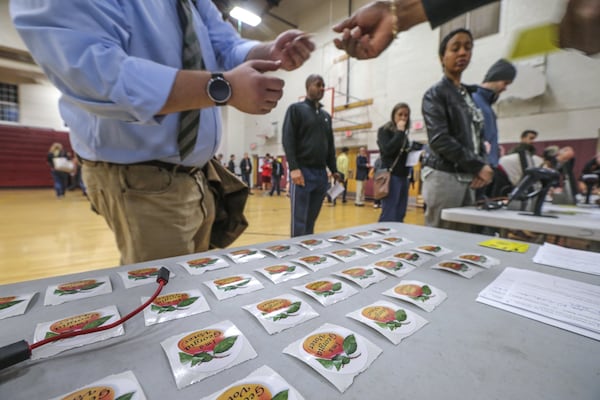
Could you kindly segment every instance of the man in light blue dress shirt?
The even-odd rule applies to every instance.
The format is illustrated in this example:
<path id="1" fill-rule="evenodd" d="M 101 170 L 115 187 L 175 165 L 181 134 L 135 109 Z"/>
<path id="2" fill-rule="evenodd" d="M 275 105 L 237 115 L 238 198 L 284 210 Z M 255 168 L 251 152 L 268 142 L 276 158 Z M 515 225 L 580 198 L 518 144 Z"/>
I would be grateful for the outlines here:
<path id="1" fill-rule="evenodd" d="M 10 4 L 11 17 L 23 40 L 52 83 L 61 91 L 60 112 L 69 129 L 72 146 L 82 161 L 84 178 L 91 203 L 105 219 L 115 235 L 123 264 L 127 264 L 207 250 L 214 216 L 214 198 L 200 169 L 215 153 L 221 138 L 221 116 L 217 105 L 230 105 L 246 113 L 263 114 L 270 112 L 282 96 L 283 80 L 263 73 L 280 69 L 292 70 L 302 65 L 315 47 L 302 31 L 288 30 L 271 42 L 259 42 L 242 39 L 209 0 L 189 0 L 192 10 L 193 27 L 199 41 L 205 70 L 182 70 L 182 27 L 178 13 L 178 0 L 71 0 L 67 2 L 52 0 L 13 0 Z M 177 141 L 180 111 L 200 109 L 198 136 L 192 152 L 181 160 Z M 220 87 L 210 85 L 217 80 Z"/>

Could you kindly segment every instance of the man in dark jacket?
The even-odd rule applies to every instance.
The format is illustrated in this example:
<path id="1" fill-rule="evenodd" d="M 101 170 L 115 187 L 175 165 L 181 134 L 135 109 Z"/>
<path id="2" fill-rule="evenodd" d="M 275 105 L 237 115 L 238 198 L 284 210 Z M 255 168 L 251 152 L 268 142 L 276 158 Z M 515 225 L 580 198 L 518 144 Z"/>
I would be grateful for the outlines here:
<path id="1" fill-rule="evenodd" d="M 247 152 L 245 152 L 243 158 L 240 163 L 240 168 L 242 180 L 248 187 L 250 190 L 252 187 L 250 179 L 252 170 L 252 163 Z"/>
<path id="2" fill-rule="evenodd" d="M 236 155 L 232 154 L 230 155 L 230 159 L 228 163 L 227 168 L 231 173 L 235 175 L 235 156 Z"/>
<path id="3" fill-rule="evenodd" d="M 483 111 L 484 121 L 484 127 L 483 132 L 486 145 L 488 162 L 491 166 L 496 167 L 500 156 L 499 152 L 498 137 L 497 118 L 492 106 L 497 100 L 499 96 L 513 81 L 516 75 L 516 68 L 509 62 L 503 59 L 500 59 L 490 67 L 485 76 L 483 82 L 472 95 L 474 103 Z"/>
<path id="4" fill-rule="evenodd" d="M 365 182 L 368 178 L 369 170 L 371 166 L 368 161 L 368 156 L 367 151 L 365 147 L 359 147 L 359 154 L 356 159 L 356 189 L 355 206 L 361 207 L 364 206 L 364 186 Z"/>
<path id="5" fill-rule="evenodd" d="M 272 196 L 275 190 L 277 191 L 277 195 L 280 196 L 281 189 L 280 186 L 281 179 L 284 173 L 283 166 L 281 162 L 281 158 L 274 158 L 272 162 L 272 173 L 271 177 L 272 185 L 269 195 Z"/>
<path id="6" fill-rule="evenodd" d="M 283 127 L 283 145 L 286 155 L 290 171 L 291 185 L 291 236 L 295 237 L 314 233 L 314 226 L 329 186 L 326 168 L 329 168 L 335 179 L 340 179 L 337 170 L 331 116 L 323 109 L 323 105 L 319 102 L 324 94 L 325 85 L 322 77 L 312 73 L 306 80 L 306 99 L 291 105 L 286 112 Z"/>

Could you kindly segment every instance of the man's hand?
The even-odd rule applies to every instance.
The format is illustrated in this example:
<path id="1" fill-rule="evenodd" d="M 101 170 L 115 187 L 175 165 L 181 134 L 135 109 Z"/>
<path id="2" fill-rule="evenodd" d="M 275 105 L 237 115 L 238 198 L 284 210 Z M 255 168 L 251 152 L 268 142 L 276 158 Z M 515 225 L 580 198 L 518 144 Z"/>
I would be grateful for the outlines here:
<path id="1" fill-rule="evenodd" d="M 342 37 L 334 39 L 334 43 L 337 48 L 345 51 L 349 55 L 358 59 L 368 59 L 377 57 L 388 47 L 394 38 L 393 31 L 402 32 L 417 24 L 428 20 L 420 0 L 394 0 L 396 5 L 396 18 L 391 14 L 389 1 L 375 1 L 360 8 L 350 17 L 333 27 L 334 32 L 342 33 Z M 397 27 L 393 27 L 395 21 Z"/>
<path id="2" fill-rule="evenodd" d="M 333 177 L 335 182 L 341 182 L 341 176 L 339 172 L 336 172 L 332 174 L 332 178 Z"/>
<path id="3" fill-rule="evenodd" d="M 311 52 L 315 50 L 315 44 L 310 40 L 310 36 L 299 30 L 289 30 L 280 34 L 271 44 L 269 55 L 271 60 L 281 61 L 280 68 L 289 71 L 296 69 L 303 65 L 306 60 L 310 57 Z"/>
<path id="4" fill-rule="evenodd" d="M 228 103 L 242 112 L 253 114 L 264 114 L 268 113 L 277 106 L 278 100 L 282 97 L 283 93 L 284 81 L 276 77 L 265 75 L 264 73 L 270 71 L 274 71 L 280 68 L 282 62 L 276 61 L 252 60 L 242 64 L 230 71 L 224 73 L 224 77 L 229 81 L 232 88 L 232 96 Z"/>
<path id="5" fill-rule="evenodd" d="M 290 171 L 290 177 L 292 181 L 293 184 L 300 186 L 304 186 L 305 184 L 303 175 L 301 170 L 299 169 L 295 169 Z"/>
<path id="6" fill-rule="evenodd" d="M 600 0 L 570 0 L 567 6 L 565 14 L 560 24 L 559 39 L 560 48 L 573 48 L 581 51 L 588 55 L 593 55 L 600 52 Z"/>
<path id="7" fill-rule="evenodd" d="M 494 174 L 494 170 L 490 166 L 486 164 L 478 173 L 471 182 L 470 187 L 473 189 L 478 189 L 486 186 L 492 182 Z"/>

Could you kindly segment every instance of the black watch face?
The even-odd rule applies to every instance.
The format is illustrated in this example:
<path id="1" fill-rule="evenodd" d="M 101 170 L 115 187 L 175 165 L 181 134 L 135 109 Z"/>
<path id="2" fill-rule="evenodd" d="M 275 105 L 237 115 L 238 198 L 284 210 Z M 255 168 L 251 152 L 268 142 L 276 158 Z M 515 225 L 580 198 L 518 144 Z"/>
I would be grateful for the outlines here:
<path id="1" fill-rule="evenodd" d="M 216 78 L 211 82 L 210 89 L 210 94 L 213 98 L 215 102 L 225 102 L 229 99 L 231 92 L 230 86 L 224 79 L 220 78 Z"/>

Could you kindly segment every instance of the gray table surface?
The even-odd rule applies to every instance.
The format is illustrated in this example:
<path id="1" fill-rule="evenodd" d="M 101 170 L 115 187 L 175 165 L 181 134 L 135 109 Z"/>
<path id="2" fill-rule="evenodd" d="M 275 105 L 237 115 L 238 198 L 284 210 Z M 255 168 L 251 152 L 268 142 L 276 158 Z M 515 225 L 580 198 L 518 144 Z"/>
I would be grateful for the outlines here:
<path id="1" fill-rule="evenodd" d="M 596 241 L 600 241 L 600 213 L 585 213 L 586 209 L 581 209 L 581 213 L 567 214 L 571 211 L 576 212 L 575 208 L 565 209 L 563 213 L 555 212 L 542 212 L 557 216 L 557 218 L 541 217 L 523 215 L 518 211 L 502 209 L 496 210 L 481 210 L 474 207 L 445 208 L 441 215 L 442 220 L 502 228 L 526 230 L 541 233 L 563 236 Z"/>
<path id="2" fill-rule="evenodd" d="M 165 288 L 165 292 L 199 288 L 212 308 L 209 312 L 145 328 L 142 314 L 125 323 L 125 335 L 65 352 L 46 359 L 25 362 L 0 372 L 0 399 L 47 399 L 63 394 L 107 376 L 129 370 L 134 372 L 149 399 L 199 399 L 243 378 L 259 367 L 266 364 L 277 371 L 307 399 L 529 399 L 559 399 L 600 400 L 600 343 L 592 339 L 476 302 L 477 295 L 507 266 L 529 269 L 593 284 L 600 284 L 600 277 L 534 264 L 531 260 L 538 246 L 532 244 L 526 254 L 508 253 L 481 247 L 477 243 L 490 237 L 411 225 L 388 223 L 362 226 L 313 236 L 324 239 L 338 233 L 350 233 L 385 226 L 397 229 L 399 235 L 415 241 L 384 253 L 350 263 L 337 265 L 276 286 L 253 269 L 277 262 L 273 257 L 206 273 L 193 277 L 175 263 L 192 257 L 187 256 L 139 264 L 137 266 L 165 265 L 177 274 Z M 447 292 L 449 298 L 432 312 L 428 313 L 410 304 L 383 296 L 382 292 L 395 286 L 400 279 L 392 276 L 365 289 L 358 288 L 359 294 L 329 307 L 323 307 L 311 298 L 295 291 L 291 287 L 325 276 L 349 266 L 368 264 L 402 249 L 423 244 L 437 244 L 455 250 L 450 256 L 466 251 L 484 253 L 500 259 L 501 265 L 482 272 L 471 279 L 429 268 L 433 260 L 402 278 L 425 281 Z M 38 291 L 26 314 L 0 321 L 0 346 L 24 339 L 31 341 L 36 324 L 115 304 L 123 316 L 140 304 L 140 298 L 154 291 L 153 284 L 125 290 L 117 271 L 131 269 L 132 265 L 103 270 L 0 286 L 0 295 Z M 160 341 L 173 335 L 199 329 L 228 318 L 241 329 L 257 352 L 258 357 L 178 391 Z M 326 322 L 342 325 L 367 338 L 384 351 L 343 394 L 306 364 L 282 352 L 283 348 Z M 378 300 L 387 300 L 414 311 L 428 320 L 429 324 L 396 346 L 372 329 L 345 316 L 349 312 Z M 321 316 L 275 335 L 269 335 L 254 317 L 240 307 L 288 292 L 305 298 Z M 52 284 L 107 274 L 111 277 L 113 293 L 54 306 L 43 306 L 45 289 Z M 265 289 L 219 302 L 202 282 L 207 280 L 246 271 L 258 277 Z M 300 240 L 296 238 L 250 246 L 261 249 L 271 244 Z M 350 247 L 355 243 L 347 245 L 334 244 L 326 250 Z M 232 251 L 228 249 L 208 252 L 219 255 Z"/>

